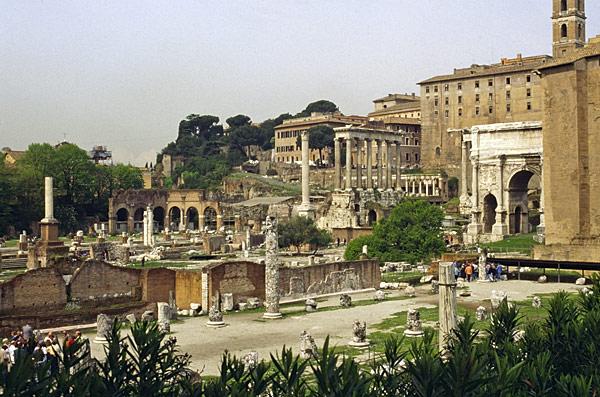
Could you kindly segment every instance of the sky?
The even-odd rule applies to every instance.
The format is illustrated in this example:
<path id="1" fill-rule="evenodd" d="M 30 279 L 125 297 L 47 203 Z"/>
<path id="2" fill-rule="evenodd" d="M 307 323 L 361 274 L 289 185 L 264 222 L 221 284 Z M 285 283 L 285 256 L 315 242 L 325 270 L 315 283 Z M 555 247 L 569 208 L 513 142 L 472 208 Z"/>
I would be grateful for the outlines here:
<path id="1" fill-rule="evenodd" d="M 215 1 L 185 0 L 170 1 L 98 0 L 0 0 L 0 146 L 23 151 L 30 143 L 70 141 L 88 150 L 95 144 L 108 145 L 115 161 L 140 165 L 154 160 L 158 151 L 176 138 L 178 122 L 190 113 L 217 115 L 222 121 L 235 114 L 246 114 L 256 122 L 285 113 L 297 113 L 314 100 L 327 99 L 336 103 L 344 114 L 366 114 L 373 109 L 372 100 L 393 93 L 418 93 L 417 82 L 473 64 L 494 63 L 505 57 L 551 54 L 551 0 L 276 0 L 268 1 L 236 0 Z M 600 34 L 600 0 L 586 0 L 588 38 Z"/>

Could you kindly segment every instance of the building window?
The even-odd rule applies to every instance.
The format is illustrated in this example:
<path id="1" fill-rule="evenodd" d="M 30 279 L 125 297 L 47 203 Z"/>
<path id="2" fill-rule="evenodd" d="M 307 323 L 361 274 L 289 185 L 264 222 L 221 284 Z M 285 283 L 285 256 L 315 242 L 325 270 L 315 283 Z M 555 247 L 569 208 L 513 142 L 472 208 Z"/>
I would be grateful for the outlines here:
<path id="1" fill-rule="evenodd" d="M 506 99 L 509 100 L 511 99 L 511 93 L 510 91 L 506 91 Z"/>
<path id="2" fill-rule="evenodd" d="M 438 85 L 434 86 L 434 93 L 438 93 L 438 86 L 436 86 Z"/>
<path id="3" fill-rule="evenodd" d="M 492 87 L 493 85 L 493 79 L 489 79 L 488 82 L 488 87 Z"/>
<path id="4" fill-rule="evenodd" d="M 449 116 L 449 110 L 445 110 L 445 117 L 448 118 Z"/>
<path id="5" fill-rule="evenodd" d="M 566 12 L 567 10 L 567 0 L 561 0 L 561 12 Z"/>
<path id="6" fill-rule="evenodd" d="M 449 84 L 445 84 L 444 86 L 444 90 L 445 92 L 449 91 Z"/>
<path id="7" fill-rule="evenodd" d="M 476 94 L 475 99 L 476 102 L 479 102 L 480 100 L 480 94 Z"/>
<path id="8" fill-rule="evenodd" d="M 449 99 L 447 96 L 445 99 L 445 105 L 448 106 L 449 104 Z"/>
<path id="9" fill-rule="evenodd" d="M 425 88 L 425 93 L 428 94 L 430 93 L 430 88 L 431 87 L 427 86 Z"/>
<path id="10" fill-rule="evenodd" d="M 493 95 L 494 94 L 490 93 L 488 95 L 488 99 L 491 103 L 493 100 Z"/>
<path id="11" fill-rule="evenodd" d="M 527 83 L 531 83 L 531 75 L 527 75 L 526 77 L 526 81 Z"/>
<path id="12" fill-rule="evenodd" d="M 457 85 L 458 90 L 462 90 L 462 83 L 458 83 L 458 87 Z"/>
<path id="13" fill-rule="evenodd" d="M 411 161 L 410 160 L 410 154 L 408 153 L 406 153 L 405 156 L 407 162 Z"/>
<path id="14" fill-rule="evenodd" d="M 510 85 L 511 83 L 511 79 L 512 78 L 508 77 L 506 79 L 506 85 Z"/>
<path id="15" fill-rule="evenodd" d="M 415 146 L 418 146 L 419 144 L 419 140 L 417 139 L 415 139 Z"/>
<path id="16" fill-rule="evenodd" d="M 512 105 L 508 104 L 506 106 L 506 112 L 509 113 L 511 112 L 511 106 Z"/>
<path id="17" fill-rule="evenodd" d="M 462 108 L 459 108 L 458 111 L 458 116 L 461 117 L 462 115 Z"/>
<path id="18" fill-rule="evenodd" d="M 416 154 L 415 152 L 415 162 L 419 162 L 419 154 Z"/>
<path id="19" fill-rule="evenodd" d="M 480 81 L 475 81 L 475 88 L 478 89 L 480 87 L 479 82 Z"/>
<path id="20" fill-rule="evenodd" d="M 561 38 L 567 38 L 568 34 L 567 24 L 562 24 L 561 27 Z"/>
<path id="21" fill-rule="evenodd" d="M 437 107 L 439 102 L 437 98 L 435 98 L 434 102 L 434 106 Z"/>
<path id="22" fill-rule="evenodd" d="M 531 102 L 527 102 L 527 110 L 530 111 L 532 110 L 532 106 Z"/>
<path id="23" fill-rule="evenodd" d="M 477 106 L 475 109 L 475 115 L 478 116 L 480 115 L 480 107 Z"/>
<path id="24" fill-rule="evenodd" d="M 491 106 L 489 106 L 488 111 L 489 114 L 492 114 L 493 112 L 493 107 Z"/>
<path id="25" fill-rule="evenodd" d="M 583 40 L 583 28 L 581 24 L 578 24 L 578 38 L 581 40 Z"/>
<path id="26" fill-rule="evenodd" d="M 529 87 L 526 91 L 526 93 L 527 97 L 531 97 L 531 90 Z"/>
<path id="27" fill-rule="evenodd" d="M 438 116 L 439 113 L 437 109 L 434 111 L 434 115 L 437 116 Z"/>
<path id="28" fill-rule="evenodd" d="M 462 96 L 458 96 L 458 103 L 461 104 L 462 104 Z"/>

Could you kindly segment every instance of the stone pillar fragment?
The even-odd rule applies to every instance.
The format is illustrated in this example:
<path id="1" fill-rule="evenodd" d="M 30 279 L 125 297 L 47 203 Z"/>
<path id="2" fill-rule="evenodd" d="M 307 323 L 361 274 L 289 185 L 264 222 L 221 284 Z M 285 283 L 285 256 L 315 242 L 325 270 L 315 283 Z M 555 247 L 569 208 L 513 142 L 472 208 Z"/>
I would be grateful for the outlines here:
<path id="1" fill-rule="evenodd" d="M 334 189 L 341 189 L 341 140 L 337 138 L 334 141 L 334 156 L 335 172 Z"/>
<path id="2" fill-rule="evenodd" d="M 383 177 L 383 171 L 382 166 L 383 162 L 382 155 L 383 155 L 382 148 L 382 141 L 379 139 L 376 140 L 377 146 L 377 188 L 382 191 Z"/>
<path id="3" fill-rule="evenodd" d="M 97 315 L 97 334 L 94 340 L 95 343 L 106 343 L 108 342 L 107 338 L 110 334 L 113 326 L 114 318 L 102 313 Z"/>
<path id="4" fill-rule="evenodd" d="M 447 340 L 453 329 L 455 329 L 457 325 L 456 312 L 456 282 L 455 280 L 453 266 L 451 262 L 442 262 L 439 266 L 439 348 L 440 352 L 445 352 Z"/>
<path id="5" fill-rule="evenodd" d="M 401 149 L 401 145 L 400 141 L 396 141 L 396 182 L 395 187 L 397 191 L 401 190 L 401 154 L 402 156 Z"/>
<path id="6" fill-rule="evenodd" d="M 170 332 L 170 327 L 171 309 L 168 303 L 164 302 L 157 302 L 157 311 L 158 325 L 159 329 L 163 332 Z"/>
<path id="7" fill-rule="evenodd" d="M 302 206 L 308 206 L 310 203 L 309 180 L 310 167 L 309 164 L 309 135 L 308 131 L 302 131 L 301 136 L 302 160 Z"/>
<path id="8" fill-rule="evenodd" d="M 356 161 L 356 173 L 357 181 L 356 186 L 359 190 L 363 188 L 362 177 L 362 151 L 364 144 L 364 140 L 360 139 L 357 140 Z"/>
<path id="9" fill-rule="evenodd" d="M 386 189 L 392 189 L 392 163 L 393 165 L 392 156 L 392 150 L 391 141 L 386 141 L 386 174 L 385 185 Z"/>
<path id="10" fill-rule="evenodd" d="M 354 143 L 352 139 L 351 138 L 346 140 L 346 168 L 345 172 L 346 176 L 345 187 L 346 190 L 351 190 L 352 188 L 352 151 Z"/>
<path id="11" fill-rule="evenodd" d="M 267 217 L 265 224 L 265 247 L 266 251 L 265 262 L 265 302 L 266 310 L 263 317 L 267 319 L 275 319 L 282 318 L 279 307 L 280 294 L 279 289 L 279 267 L 277 255 L 278 249 L 277 222 L 275 218 Z"/>
<path id="12" fill-rule="evenodd" d="M 367 189 L 373 189 L 373 184 L 372 165 L 373 167 L 372 160 L 372 140 L 367 138 L 366 143 L 366 174 L 367 172 L 366 178 L 367 176 L 366 185 Z"/>

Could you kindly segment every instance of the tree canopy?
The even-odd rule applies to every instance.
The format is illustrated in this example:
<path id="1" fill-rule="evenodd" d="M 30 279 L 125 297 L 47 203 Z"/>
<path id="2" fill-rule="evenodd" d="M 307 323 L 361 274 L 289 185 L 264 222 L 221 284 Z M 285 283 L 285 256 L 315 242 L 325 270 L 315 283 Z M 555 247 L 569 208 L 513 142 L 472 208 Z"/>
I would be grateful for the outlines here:
<path id="1" fill-rule="evenodd" d="M 306 117 L 310 116 L 312 112 L 325 113 L 330 113 L 339 112 L 338 106 L 334 103 L 328 100 L 318 100 L 307 105 L 305 109 L 296 115 L 296 117 Z"/>
<path id="2" fill-rule="evenodd" d="M 443 211 L 438 207 L 420 199 L 408 199 L 403 201 L 394 208 L 389 216 L 376 224 L 372 235 L 351 241 L 345 252 L 345 257 L 350 260 L 359 257 L 363 243 L 368 246 L 369 256 L 376 257 L 383 261 L 406 261 L 414 264 L 440 254 L 444 249 L 441 227 L 443 218 Z"/>
<path id="3" fill-rule="evenodd" d="M 322 164 L 323 159 L 322 150 L 328 147 L 333 148 L 335 134 L 334 130 L 330 127 L 326 125 L 319 125 L 311 128 L 307 132 L 309 135 L 309 147 L 312 149 L 317 149 L 319 152 L 319 160 Z M 299 135 L 297 139 L 297 145 L 301 147 L 301 135 Z"/>
<path id="4" fill-rule="evenodd" d="M 316 252 L 319 248 L 326 247 L 331 241 L 331 235 L 325 230 L 319 229 L 311 218 L 303 216 L 295 216 L 286 222 L 282 222 L 278 227 L 279 241 L 279 245 L 282 247 L 288 247 L 292 246 L 296 248 L 297 252 L 299 253 L 302 246 L 308 244 L 312 246 Z"/>

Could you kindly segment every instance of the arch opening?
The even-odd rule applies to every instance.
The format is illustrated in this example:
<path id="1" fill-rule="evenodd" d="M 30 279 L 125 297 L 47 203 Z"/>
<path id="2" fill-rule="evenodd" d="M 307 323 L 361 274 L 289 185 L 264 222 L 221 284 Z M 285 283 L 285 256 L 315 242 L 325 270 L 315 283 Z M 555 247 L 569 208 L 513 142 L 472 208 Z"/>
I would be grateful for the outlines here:
<path id="1" fill-rule="evenodd" d="M 204 211 L 204 221 L 205 229 L 208 231 L 215 231 L 217 228 L 217 213 L 215 209 L 211 207 L 207 207 Z"/>
<path id="2" fill-rule="evenodd" d="M 199 214 L 198 210 L 194 207 L 191 207 L 187 209 L 186 214 L 187 221 L 186 228 L 188 230 L 197 230 L 199 227 Z"/>
<path id="3" fill-rule="evenodd" d="M 181 209 L 177 207 L 172 207 L 169 211 L 169 226 L 171 230 L 179 230 L 179 226 L 181 222 Z"/>
<path id="4" fill-rule="evenodd" d="M 164 224 L 165 212 L 164 208 L 160 207 L 156 207 L 153 209 L 154 229 L 156 231 L 162 231 L 164 228 Z"/>
<path id="5" fill-rule="evenodd" d="M 143 231 L 143 225 L 144 213 L 145 209 L 143 208 L 138 208 L 134 213 L 134 231 L 137 232 Z"/>
<path id="6" fill-rule="evenodd" d="M 512 176 L 508 184 L 509 200 L 509 233 L 513 234 L 524 233 L 528 233 L 533 230 L 539 223 L 539 203 L 541 199 L 541 185 L 539 175 L 529 170 L 521 170 Z"/>
<path id="7" fill-rule="evenodd" d="M 125 208 L 120 208 L 116 213 L 116 231 L 117 233 L 128 232 L 128 223 L 129 213 L 127 209 Z"/>
<path id="8" fill-rule="evenodd" d="M 368 224 L 369 226 L 373 226 L 377 221 L 377 214 L 375 210 L 371 209 L 371 211 L 370 209 L 367 216 Z"/>
<path id="9" fill-rule="evenodd" d="M 483 223 L 484 233 L 488 234 L 492 232 L 493 227 L 496 222 L 496 209 L 498 205 L 496 197 L 490 193 L 484 197 L 483 216 Z"/>

